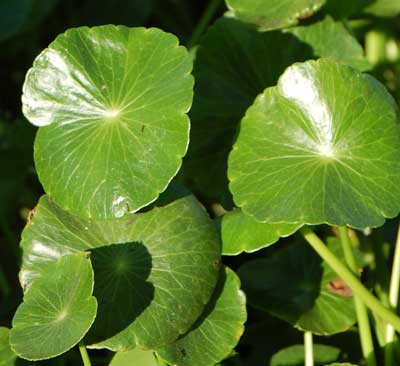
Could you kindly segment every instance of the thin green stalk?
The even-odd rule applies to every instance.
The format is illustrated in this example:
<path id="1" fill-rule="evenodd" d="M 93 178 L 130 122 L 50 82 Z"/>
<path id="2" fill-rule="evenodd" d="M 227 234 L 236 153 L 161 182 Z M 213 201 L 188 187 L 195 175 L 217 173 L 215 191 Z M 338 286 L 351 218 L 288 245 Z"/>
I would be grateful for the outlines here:
<path id="1" fill-rule="evenodd" d="M 381 302 L 368 291 L 368 290 L 350 270 L 332 253 L 318 236 L 308 227 L 303 227 L 300 231 L 304 238 L 322 258 L 345 282 L 352 290 L 364 303 L 368 307 L 378 316 L 387 322 L 393 325 L 396 331 L 400 332 L 400 318 L 390 310 L 384 307 Z"/>
<path id="2" fill-rule="evenodd" d="M 354 300 L 357 318 L 361 347 L 364 358 L 367 362 L 368 366 L 376 366 L 376 360 L 372 336 L 368 314 L 367 309 L 361 299 L 357 294 L 354 294 Z M 345 259 L 348 266 L 353 273 L 357 275 L 357 264 L 355 259 L 351 242 L 349 237 L 347 227 L 339 227 L 340 236 Z"/>
<path id="3" fill-rule="evenodd" d="M 222 0 L 211 0 L 204 12 L 199 22 L 194 30 L 190 40 L 189 40 L 188 44 L 188 48 L 191 48 L 197 44 L 201 36 L 204 32 L 208 26 L 222 2 Z"/>
<path id="4" fill-rule="evenodd" d="M 399 293 L 400 279 L 400 226 L 399 226 L 396 243 L 393 262 L 391 276 L 389 292 L 389 303 L 392 308 L 395 312 L 398 304 Z M 395 329 L 391 324 L 387 324 L 385 331 L 385 366 L 396 366 L 394 354 Z"/>
<path id="5" fill-rule="evenodd" d="M 79 349 L 84 366 L 92 366 L 91 363 L 87 350 L 83 342 L 81 341 L 79 344 Z"/>
<path id="6" fill-rule="evenodd" d="M 314 366 L 313 346 L 313 336 L 312 332 L 308 331 L 304 332 L 304 339 L 305 359 L 305 366 Z"/>

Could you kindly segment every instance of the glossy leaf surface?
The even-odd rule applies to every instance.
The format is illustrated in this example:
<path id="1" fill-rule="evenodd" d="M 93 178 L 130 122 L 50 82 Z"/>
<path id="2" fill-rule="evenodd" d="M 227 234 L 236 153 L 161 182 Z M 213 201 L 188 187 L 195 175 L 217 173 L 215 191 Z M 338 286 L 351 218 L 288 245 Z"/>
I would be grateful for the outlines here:
<path id="1" fill-rule="evenodd" d="M 41 277 L 35 281 L 25 295 L 24 300 L 15 313 L 10 334 L 10 345 L 20 357 L 31 360 L 48 359 L 62 354 L 77 344 L 85 335 L 93 323 L 96 316 L 97 306 L 97 301 L 92 295 L 94 281 L 91 263 L 87 253 L 79 253 L 65 256 L 49 264 L 43 272 Z"/>
<path id="2" fill-rule="evenodd" d="M 259 258 L 246 263 L 239 269 L 239 275 L 243 282 L 243 287 L 248 299 L 249 303 L 256 307 L 266 311 L 292 324 L 297 328 L 317 334 L 327 335 L 342 332 L 350 328 L 356 322 L 353 299 L 349 292 L 337 285 L 337 276 L 318 256 L 306 243 L 298 243 L 280 250 L 267 258 Z M 343 257 L 339 243 L 329 241 L 330 247 L 339 257 Z"/>
<path id="3" fill-rule="evenodd" d="M 39 55 L 27 75 L 23 90 L 23 112 L 31 123 L 45 127 L 40 128 L 35 141 L 35 162 L 40 180 L 45 190 L 57 204 L 78 216 L 85 218 L 104 219 L 123 216 L 126 212 L 134 212 L 156 199 L 179 169 L 188 145 L 189 121 L 186 115 L 191 105 L 193 81 L 191 74 L 192 62 L 185 48 L 180 46 L 176 37 L 155 28 L 150 29 L 108 25 L 90 28 L 86 27 L 71 29 L 62 34 Z"/>
<path id="4" fill-rule="evenodd" d="M 291 235 L 301 227 L 301 224 L 285 224 L 287 223 L 276 224 L 262 223 L 256 220 L 252 217 L 245 214 L 239 209 L 229 212 L 223 216 L 221 226 L 222 250 L 222 255 L 236 255 L 242 252 L 253 252 L 273 244 L 281 237 L 286 237 Z"/>
<path id="5" fill-rule="evenodd" d="M 16 354 L 11 350 L 9 343 L 9 335 L 10 331 L 9 329 L 4 327 L 0 327 L 0 366 L 14 366 L 17 358 Z"/>
<path id="6" fill-rule="evenodd" d="M 248 110 L 241 123 L 240 133 L 229 159 L 229 169 L 230 187 L 237 205 L 260 221 L 275 222 L 296 222 L 312 224 L 327 223 L 333 225 L 347 225 L 358 228 L 381 226 L 386 218 L 396 216 L 400 209 L 400 186 L 396 183 L 400 178 L 400 133 L 398 123 L 398 111 L 394 101 L 381 84 L 371 77 L 332 60 L 322 59 L 293 65 L 281 77 L 276 87 L 266 89 Z"/>
<path id="7" fill-rule="evenodd" d="M 135 365 L 142 366 L 159 366 L 153 352 L 151 351 L 146 351 L 136 348 L 132 350 L 127 352 L 120 352 L 116 353 L 111 362 L 109 366 L 131 366 Z"/>
<path id="8" fill-rule="evenodd" d="M 295 1 L 291 0 L 271 0 L 267 1 L 263 0 L 226 0 L 226 4 L 233 14 L 235 16 L 243 21 L 255 24 L 262 30 L 267 30 L 283 28 L 297 24 L 300 19 L 309 17 L 319 9 L 325 2 L 325 0 L 299 0 Z"/>
<path id="9" fill-rule="evenodd" d="M 246 306 L 245 295 L 240 289 L 240 282 L 238 277 L 232 270 L 225 268 L 222 272 L 218 285 L 211 300 L 207 305 L 205 311 L 188 332 L 177 341 L 171 345 L 158 350 L 157 353 L 170 364 L 184 366 L 213 366 L 218 362 L 222 360 L 229 355 L 237 344 L 244 329 L 243 325 L 246 320 Z"/>
<path id="10" fill-rule="evenodd" d="M 273 356 L 270 363 L 271 366 L 304 366 L 305 362 L 304 358 L 305 354 L 304 345 L 295 345 L 288 347 L 281 350 L 274 355 Z M 317 366 L 320 365 L 326 365 L 326 363 L 333 362 L 338 360 L 341 353 L 341 350 L 335 347 L 321 344 L 314 344 L 313 347 L 314 364 Z"/>
<path id="11" fill-rule="evenodd" d="M 226 175 L 228 155 L 236 136 L 238 125 L 246 110 L 266 87 L 274 86 L 285 69 L 296 62 L 318 57 L 335 57 L 352 66 L 365 68 L 367 64 L 357 40 L 348 33 L 340 22 L 334 22 L 329 18 L 308 26 L 292 28 L 285 32 L 275 31 L 260 33 L 252 26 L 231 18 L 223 17 L 212 26 L 202 40 L 197 52 L 194 70 L 196 80 L 194 102 L 191 112 L 191 132 L 189 149 L 184 161 L 183 170 L 187 185 L 203 196 L 216 201 L 228 192 L 228 180 Z"/>
<path id="12" fill-rule="evenodd" d="M 153 349 L 175 341 L 180 334 L 185 333 L 200 315 L 213 292 L 218 278 L 220 258 L 220 243 L 216 229 L 205 211 L 193 197 L 185 197 L 167 206 L 144 213 L 113 220 L 91 221 L 82 220 L 62 210 L 44 196 L 37 207 L 35 215 L 23 233 L 22 240 L 23 257 L 21 279 L 24 286 L 28 286 L 52 260 L 72 252 L 90 250 L 95 274 L 95 285 L 94 292 L 99 304 L 98 314 L 95 322 L 85 341 L 93 348 L 107 348 L 118 351 L 127 350 L 137 345 L 146 348 Z"/>

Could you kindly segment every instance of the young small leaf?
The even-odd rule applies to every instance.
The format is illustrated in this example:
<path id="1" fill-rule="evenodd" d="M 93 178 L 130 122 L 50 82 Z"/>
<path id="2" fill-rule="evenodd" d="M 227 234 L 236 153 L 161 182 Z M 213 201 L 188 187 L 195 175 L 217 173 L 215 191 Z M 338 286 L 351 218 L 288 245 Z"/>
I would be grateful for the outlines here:
<path id="1" fill-rule="evenodd" d="M 358 228 L 381 226 L 387 218 L 396 216 L 400 210 L 400 187 L 397 183 L 400 178 L 400 136 L 397 107 L 393 99 L 380 83 L 371 77 L 335 61 L 327 59 L 296 64 L 289 67 L 281 77 L 276 87 L 266 89 L 248 110 L 241 124 L 240 132 L 229 159 L 229 169 L 230 187 L 236 203 L 246 213 L 263 222 L 295 222 L 309 224 L 347 225 Z"/>
<path id="2" fill-rule="evenodd" d="M 263 0 L 226 0 L 226 4 L 234 16 L 246 22 L 249 22 L 257 25 L 262 30 L 268 30 L 284 28 L 297 24 L 300 19 L 312 16 L 325 2 L 325 0 L 299 0 L 295 1 L 291 0 L 271 0 L 267 1 Z"/>
<path id="3" fill-rule="evenodd" d="M 116 353 L 111 362 L 109 366 L 131 366 L 135 365 L 142 366 L 159 366 L 153 352 L 151 351 L 146 351 L 136 348 L 131 351 L 125 352 L 120 352 Z"/>
<path id="4" fill-rule="evenodd" d="M 290 224 L 284 223 L 274 224 L 264 223 L 257 221 L 252 217 L 247 215 L 240 209 L 236 209 L 236 210 L 229 212 L 223 216 L 221 226 L 222 248 L 222 255 L 236 255 L 242 252 L 253 252 L 273 244 L 281 237 L 289 236 L 299 229 L 303 225 L 299 224 Z"/>
<path id="5" fill-rule="evenodd" d="M 49 264 L 43 272 L 40 278 L 35 281 L 24 297 L 24 301 L 19 307 L 14 315 L 10 337 L 10 344 L 19 357 L 31 360 L 38 360 L 52 358 L 65 352 L 77 344 L 89 330 L 96 316 L 97 306 L 97 301 L 92 295 L 94 281 L 92 268 L 87 253 L 79 253 L 66 256 Z"/>
<path id="6" fill-rule="evenodd" d="M 179 169 L 188 144 L 189 120 L 185 113 L 189 110 L 193 95 L 192 61 L 186 49 L 178 45 L 178 38 L 155 28 L 150 29 L 108 25 L 90 28 L 86 27 L 71 29 L 59 36 L 37 57 L 32 68 L 28 71 L 23 89 L 23 112 L 31 123 L 40 126 L 35 143 L 35 162 L 40 181 L 53 200 L 63 208 L 83 218 L 104 219 L 123 216 L 126 212 L 134 212 L 156 199 Z"/>
<path id="7" fill-rule="evenodd" d="M 206 307 L 204 312 L 188 332 L 180 338 L 175 343 L 158 350 L 157 353 L 170 364 L 184 366 L 213 366 L 218 362 L 227 357 L 232 351 L 238 342 L 244 328 L 243 324 L 246 320 L 246 307 L 244 294 L 240 289 L 240 281 L 236 274 L 231 270 L 225 267 L 221 274 L 219 282 L 212 298 Z"/>

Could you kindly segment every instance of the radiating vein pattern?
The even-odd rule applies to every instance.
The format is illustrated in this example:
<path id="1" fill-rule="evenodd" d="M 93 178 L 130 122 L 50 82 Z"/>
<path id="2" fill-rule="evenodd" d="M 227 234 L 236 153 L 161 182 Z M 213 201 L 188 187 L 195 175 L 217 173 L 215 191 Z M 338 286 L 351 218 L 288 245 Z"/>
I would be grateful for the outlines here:
<path id="1" fill-rule="evenodd" d="M 180 335 L 185 333 L 202 312 L 214 290 L 218 276 L 220 261 L 220 242 L 214 225 L 204 210 L 193 197 L 182 198 L 167 206 L 144 213 L 131 215 L 117 219 L 96 221 L 79 219 L 56 206 L 48 197 L 44 196 L 40 201 L 33 219 L 24 231 L 22 240 L 23 258 L 21 277 L 22 285 L 29 289 L 41 276 L 42 271 L 56 259 L 70 253 L 85 251 L 90 251 L 93 265 L 95 282 L 94 293 L 99 305 L 96 320 L 86 338 L 86 343 L 93 348 L 106 348 L 118 351 L 127 350 L 137 345 L 152 349 L 174 341 Z"/>
<path id="2" fill-rule="evenodd" d="M 246 213 L 263 222 L 295 222 L 309 224 L 328 223 L 334 225 L 349 225 L 358 228 L 381 225 L 385 218 L 396 216 L 400 210 L 400 133 L 398 123 L 398 111 L 394 101 L 382 85 L 369 76 L 329 59 L 322 59 L 297 64 L 287 69 L 280 79 L 276 87 L 266 89 L 249 109 L 241 123 L 240 133 L 229 159 L 230 188 L 237 204 Z"/>
<path id="3" fill-rule="evenodd" d="M 126 212 L 134 212 L 154 200 L 177 172 L 188 145 L 189 121 L 186 115 L 191 105 L 192 97 L 193 79 L 191 75 L 192 63 L 185 48 L 179 45 L 176 37 L 155 28 L 131 28 L 109 25 L 91 28 L 84 27 L 69 30 L 60 36 L 38 56 L 27 75 L 23 90 L 23 112 L 30 122 L 40 127 L 35 144 L 35 162 L 40 179 L 46 191 L 61 207 L 85 218 L 104 219 L 123 216 Z"/>

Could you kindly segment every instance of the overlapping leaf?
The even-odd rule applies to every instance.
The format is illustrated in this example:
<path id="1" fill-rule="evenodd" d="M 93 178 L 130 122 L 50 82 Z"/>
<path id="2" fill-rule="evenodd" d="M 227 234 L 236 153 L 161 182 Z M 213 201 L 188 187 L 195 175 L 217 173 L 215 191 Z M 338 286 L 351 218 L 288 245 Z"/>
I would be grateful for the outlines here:
<path id="1" fill-rule="evenodd" d="M 280 78 L 277 86 L 265 90 L 248 110 L 241 123 L 240 133 L 229 159 L 229 169 L 230 187 L 237 205 L 260 221 L 273 222 L 296 222 L 313 224 L 328 223 L 332 225 L 349 225 L 356 228 L 381 226 L 386 218 L 396 216 L 400 210 L 400 186 L 396 183 L 400 178 L 400 133 L 398 123 L 398 110 L 393 99 L 380 83 L 371 77 L 328 58 L 292 65 Z"/>
<path id="2" fill-rule="evenodd" d="M 236 255 L 242 252 L 253 252 L 273 244 L 281 237 L 289 236 L 299 229 L 302 224 L 288 224 L 284 223 L 276 224 L 262 223 L 245 214 L 239 209 L 229 212 L 223 216 L 221 226 L 222 250 L 222 255 Z"/>
<path id="3" fill-rule="evenodd" d="M 78 253 L 63 257 L 49 264 L 43 272 L 41 277 L 34 282 L 24 297 L 24 301 L 19 307 L 14 315 L 10 337 L 10 345 L 20 357 L 30 360 L 48 359 L 60 355 L 74 346 L 82 339 L 93 323 L 96 316 L 97 306 L 97 301 L 92 295 L 94 281 L 93 270 L 87 253 Z"/>
<path id="4" fill-rule="evenodd" d="M 97 318 L 85 341 L 93 348 L 107 348 L 118 351 L 126 350 L 138 346 L 153 349 L 172 342 L 185 333 L 200 315 L 213 292 L 219 272 L 220 244 L 217 231 L 205 211 L 193 197 L 185 197 L 167 206 L 143 213 L 112 220 L 92 221 L 81 220 L 62 210 L 45 196 L 40 201 L 33 219 L 24 231 L 22 238 L 23 259 L 22 263 L 21 280 L 24 286 L 29 286 L 47 265 L 53 260 L 71 252 L 82 251 L 91 251 L 95 278 L 94 296 L 98 299 L 99 306 Z"/>
<path id="5" fill-rule="evenodd" d="M 90 28 L 85 27 L 67 30 L 39 55 L 27 75 L 23 90 L 23 112 L 31 123 L 45 127 L 40 128 L 35 141 L 35 162 L 40 180 L 45 190 L 61 207 L 83 218 L 105 219 L 121 216 L 128 212 L 133 212 L 155 200 L 160 192 L 164 190 L 179 168 L 188 143 L 189 121 L 185 114 L 191 105 L 193 80 L 190 74 L 192 62 L 185 48 L 178 45 L 177 38 L 160 30 L 108 25 Z"/>
<path id="6" fill-rule="evenodd" d="M 343 25 L 328 18 L 309 26 L 292 28 L 287 32 L 276 31 L 260 33 L 251 26 L 234 19 L 223 17 L 212 26 L 203 39 L 197 53 L 194 70 L 196 80 L 194 104 L 191 113 L 191 141 L 187 155 L 184 161 L 183 170 L 186 182 L 190 187 L 203 196 L 216 201 L 226 194 L 228 183 L 226 175 L 228 155 L 234 141 L 238 124 L 247 109 L 253 102 L 256 96 L 267 87 L 275 85 L 279 77 L 287 67 L 295 62 L 317 57 L 336 57 L 352 66 L 365 68 L 367 64 L 360 46 L 355 39 L 344 29 Z"/>
<path id="7" fill-rule="evenodd" d="M 234 16 L 244 21 L 255 24 L 262 30 L 267 30 L 283 28 L 297 24 L 300 19 L 309 17 L 315 13 L 325 2 L 325 0 L 299 0 L 295 1 L 291 0 L 271 0 L 267 1 L 263 0 L 226 0 L 226 4 Z"/>
<path id="8" fill-rule="evenodd" d="M 222 360 L 229 355 L 238 342 L 244 328 L 243 324 L 246 320 L 246 309 L 244 293 L 240 289 L 240 281 L 234 272 L 226 267 L 222 272 L 216 289 L 204 312 L 188 332 L 174 343 L 157 351 L 158 354 L 170 364 L 185 366 L 213 366 L 218 362 Z"/>
<path id="9" fill-rule="evenodd" d="M 303 243 L 298 243 L 282 249 L 269 257 L 256 259 L 246 263 L 239 269 L 239 274 L 243 282 L 243 286 L 249 302 L 256 307 L 267 311 L 280 318 L 287 321 L 302 330 L 311 331 L 316 334 L 322 334 L 327 335 L 345 331 L 355 323 L 356 319 L 354 308 L 354 302 L 351 294 L 343 284 L 337 284 L 337 276 L 325 262 L 321 263 L 321 259 L 309 246 Z M 329 240 L 329 246 L 337 255 L 342 256 L 340 244 L 336 241 Z"/>
<path id="10" fill-rule="evenodd" d="M 0 327 L 0 366 L 14 366 L 17 358 L 16 354 L 11 350 L 9 343 L 9 334 L 10 330 L 9 329 L 4 327 Z"/>
<path id="11" fill-rule="evenodd" d="M 144 351 L 137 348 L 127 352 L 120 352 L 116 353 L 109 366 L 130 366 L 134 365 L 143 366 L 159 366 L 153 352 L 151 351 Z"/>

